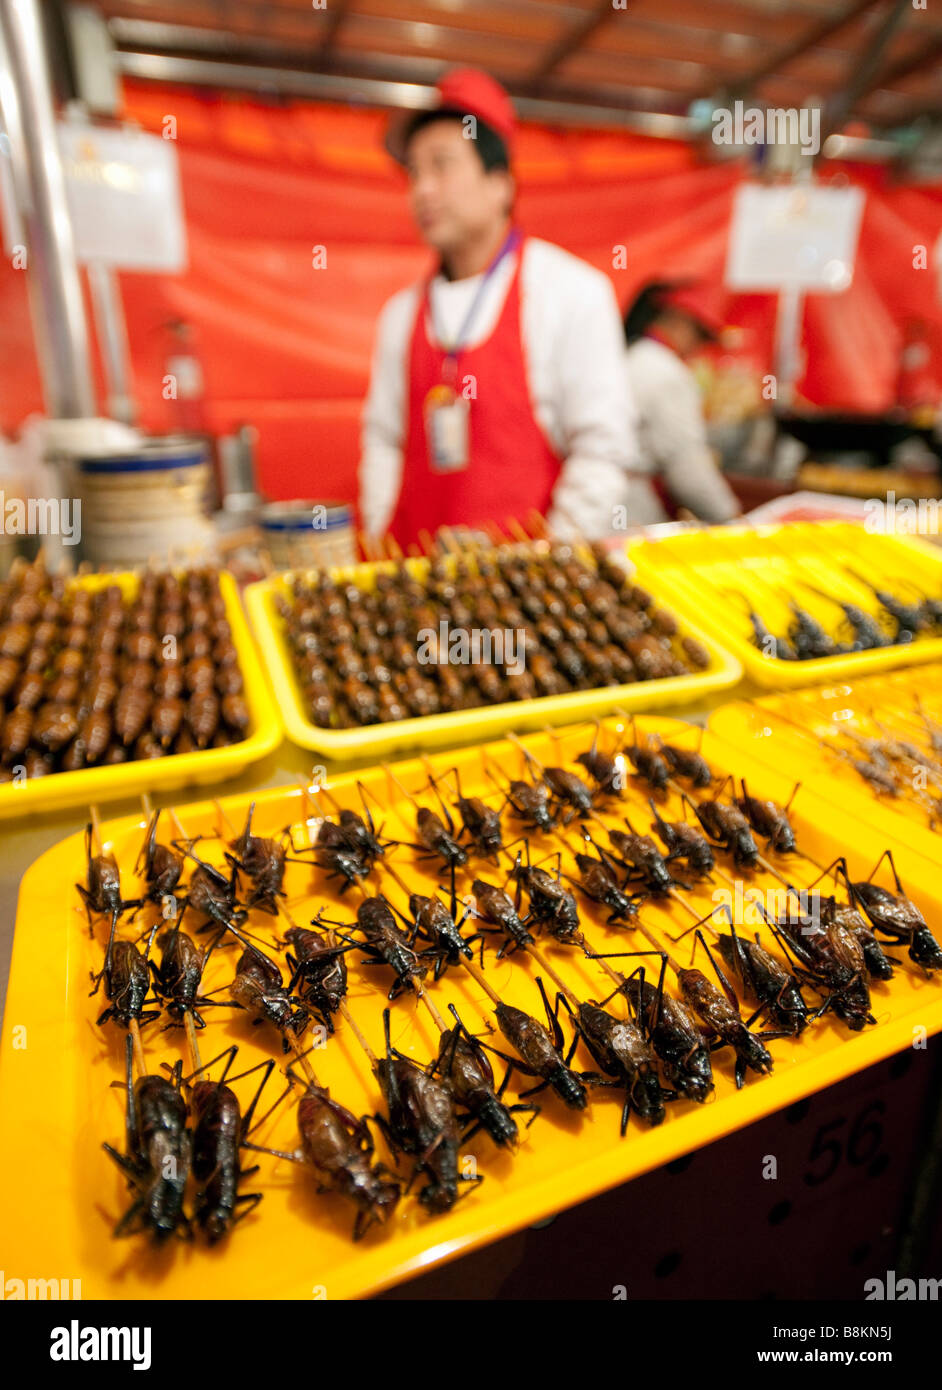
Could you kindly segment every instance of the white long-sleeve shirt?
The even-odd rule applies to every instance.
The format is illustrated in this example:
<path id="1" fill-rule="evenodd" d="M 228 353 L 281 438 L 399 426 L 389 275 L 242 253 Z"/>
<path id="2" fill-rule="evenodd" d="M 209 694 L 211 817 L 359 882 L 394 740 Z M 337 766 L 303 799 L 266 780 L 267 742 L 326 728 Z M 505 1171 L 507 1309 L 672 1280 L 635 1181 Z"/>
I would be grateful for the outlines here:
<path id="1" fill-rule="evenodd" d="M 654 338 L 643 337 L 632 344 L 625 353 L 626 382 L 638 412 L 639 440 L 644 471 L 662 476 L 675 502 L 711 524 L 727 521 L 741 511 L 737 499 L 715 463 L 708 444 L 699 387 L 692 371 L 672 349 Z M 667 515 L 658 501 L 659 516 L 643 520 L 665 520 Z"/>
<path id="2" fill-rule="evenodd" d="M 576 530 L 593 539 L 612 533 L 614 508 L 639 492 L 643 505 L 654 499 L 645 480 L 627 476 L 639 467 L 634 412 L 624 381 L 624 339 L 613 289 L 606 275 L 554 244 L 529 237 L 521 249 L 521 328 L 530 396 L 538 422 L 563 463 L 553 495 L 548 524 L 562 537 Z M 389 300 L 380 314 L 369 391 L 363 414 L 360 472 L 360 513 L 366 532 L 375 536 L 387 530 L 400 492 L 408 417 L 408 366 L 410 338 L 423 289 L 420 283 L 398 293 Z M 439 275 L 432 280 L 430 338 L 455 341 L 483 277 L 479 276 L 452 282 Z M 469 349 L 483 342 L 495 328 L 513 276 L 517 255 L 509 255 L 500 263 L 485 286 L 466 345 Z"/>

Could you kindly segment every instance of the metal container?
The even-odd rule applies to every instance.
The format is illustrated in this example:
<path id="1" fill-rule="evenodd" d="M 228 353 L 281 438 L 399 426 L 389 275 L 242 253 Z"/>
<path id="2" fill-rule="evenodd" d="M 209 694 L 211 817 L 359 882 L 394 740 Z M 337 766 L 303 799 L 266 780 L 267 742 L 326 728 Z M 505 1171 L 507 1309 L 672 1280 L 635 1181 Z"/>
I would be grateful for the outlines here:
<path id="1" fill-rule="evenodd" d="M 259 521 L 263 541 L 276 569 L 323 569 L 351 565 L 357 563 L 356 542 L 352 519 L 352 509 L 349 504 L 336 502 L 321 502 L 311 499 L 269 503 L 260 511 Z"/>
<path id="2" fill-rule="evenodd" d="M 154 558 L 167 561 L 184 557 L 189 560 L 209 558 L 214 552 L 214 532 L 206 511 L 213 476 L 206 443 L 199 438 L 172 436 L 146 441 L 140 448 L 120 453 L 77 457 L 73 471 L 76 492 L 82 501 L 82 558 L 95 565 L 133 566 Z"/>

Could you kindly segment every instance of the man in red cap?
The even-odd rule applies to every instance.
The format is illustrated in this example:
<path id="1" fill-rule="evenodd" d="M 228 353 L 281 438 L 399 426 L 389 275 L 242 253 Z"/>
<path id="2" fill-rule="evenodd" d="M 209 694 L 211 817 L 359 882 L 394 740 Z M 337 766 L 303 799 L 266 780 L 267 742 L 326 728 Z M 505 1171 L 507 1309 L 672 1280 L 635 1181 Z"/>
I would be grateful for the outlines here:
<path id="1" fill-rule="evenodd" d="M 560 535 L 604 536 L 613 530 L 616 507 L 625 503 L 629 471 L 636 463 L 632 413 L 625 396 L 620 325 L 612 286 L 605 275 L 555 245 L 523 235 L 513 220 L 515 188 L 510 161 L 516 123 L 509 95 L 484 72 L 460 68 L 441 78 L 434 107 L 393 121 L 386 146 L 407 171 L 416 225 L 439 259 L 435 274 L 391 298 L 381 314 L 364 417 L 361 468 L 361 517 L 373 537 L 389 529 L 403 547 L 442 525 L 479 525 L 540 511 Z"/>
<path id="2" fill-rule="evenodd" d="M 741 514 L 738 500 L 715 463 L 708 443 L 699 387 L 687 361 L 711 341 L 717 339 L 723 327 L 723 292 L 708 283 L 692 282 L 654 282 L 643 287 L 628 310 L 625 319 L 627 383 L 637 410 L 642 463 L 651 476 L 665 506 L 648 520 L 663 520 L 681 508 L 710 523 L 725 522 Z"/>

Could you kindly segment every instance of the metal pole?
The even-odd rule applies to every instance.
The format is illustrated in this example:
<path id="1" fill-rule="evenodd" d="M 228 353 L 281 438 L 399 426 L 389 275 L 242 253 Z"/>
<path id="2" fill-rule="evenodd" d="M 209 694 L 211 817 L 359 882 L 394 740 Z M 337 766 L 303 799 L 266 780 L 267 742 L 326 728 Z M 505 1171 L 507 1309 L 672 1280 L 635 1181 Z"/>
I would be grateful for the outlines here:
<path id="1" fill-rule="evenodd" d="M 15 102 L 18 110 L 11 124 L 20 136 L 20 148 L 12 148 L 12 160 L 20 166 L 17 182 L 23 202 L 20 211 L 25 229 L 35 338 L 47 409 L 54 418 L 82 418 L 96 415 L 95 397 L 89 361 L 88 333 L 56 129 L 47 57 L 37 0 L 0 0 L 0 31 L 5 45 L 10 80 L 4 84 L 4 100 Z"/>
<path id="2" fill-rule="evenodd" d="M 111 267 L 99 262 L 90 262 L 87 268 L 97 335 L 105 372 L 107 392 L 107 412 L 110 417 L 130 425 L 136 424 L 137 408 L 131 389 L 126 323 L 117 275 Z"/>
<path id="3" fill-rule="evenodd" d="M 777 385 L 777 401 L 779 410 L 790 410 L 793 404 L 795 388 L 800 368 L 800 341 L 804 302 L 804 295 L 799 289 L 790 287 L 781 290 L 779 294 L 776 320 L 774 362 Z"/>

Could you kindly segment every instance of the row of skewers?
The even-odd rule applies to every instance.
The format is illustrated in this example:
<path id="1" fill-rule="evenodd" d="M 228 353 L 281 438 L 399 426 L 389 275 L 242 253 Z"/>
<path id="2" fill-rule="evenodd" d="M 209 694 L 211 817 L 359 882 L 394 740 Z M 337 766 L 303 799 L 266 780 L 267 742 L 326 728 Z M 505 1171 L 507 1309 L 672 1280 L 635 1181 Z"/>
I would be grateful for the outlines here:
<path id="1" fill-rule="evenodd" d="M 283 629 L 306 710 L 318 727 L 370 725 L 449 711 L 686 674 L 709 665 L 709 654 L 695 638 L 678 630 L 677 619 L 630 579 L 601 546 L 581 549 L 526 537 L 523 542 L 499 545 L 493 550 L 467 546 L 434 558 L 422 579 L 404 561 L 374 574 L 372 586 L 351 579 L 344 584 L 325 573 L 312 578 L 294 576 L 278 602 Z M 487 634 L 488 650 L 454 655 L 448 634 Z M 514 638 L 512 650 L 503 645 L 507 634 Z"/>
<path id="2" fill-rule="evenodd" d="M 942 711 L 932 696 L 934 668 L 925 668 L 926 699 L 903 689 L 894 694 L 888 687 L 870 693 L 865 681 L 856 688 L 854 717 L 849 719 L 845 708 L 839 720 L 829 720 L 814 691 L 796 695 L 786 707 L 781 701 L 774 706 L 774 715 L 805 743 L 825 750 L 826 757 L 850 766 L 875 797 L 900 805 L 909 805 L 925 816 L 930 830 L 942 823 Z"/>
<path id="3" fill-rule="evenodd" d="M 537 1116 L 534 1095 L 546 1091 L 572 1112 L 585 1112 L 590 1094 L 603 1088 L 621 1097 L 623 1135 L 633 1112 L 645 1124 L 661 1124 L 670 1102 L 705 1102 L 713 1092 L 713 1052 L 732 1049 L 736 1084 L 773 1070 L 768 1040 L 797 1036 L 827 1013 L 854 1031 L 874 1022 L 869 991 L 901 964 L 885 952 L 879 938 L 907 948 L 911 968 L 922 973 L 942 969 L 941 948 L 888 862 L 895 888 L 851 877 L 843 860 L 819 869 L 815 884 L 831 879 L 831 890 L 791 886 L 805 862 L 785 807 L 722 783 L 697 750 L 648 738 L 602 751 L 598 733 L 570 767 L 542 765 L 521 743 L 522 773 L 509 780 L 486 759 L 494 796 L 464 795 L 457 772 L 444 776 L 429 765 L 425 791 L 399 793 L 414 810 L 414 840 L 393 840 L 377 830 L 365 787 L 360 810 L 339 806 L 326 789 L 304 793 L 325 802 L 331 813 L 305 817 L 314 834 L 299 848 L 289 827 L 278 838 L 255 835 L 251 815 L 238 836 L 229 826 L 224 868 L 207 862 L 177 820 L 175 839 L 162 842 L 152 814 L 139 862 L 142 896 L 125 901 L 117 862 L 89 840 L 87 882 L 80 890 L 91 920 L 99 913 L 111 925 L 102 973 L 108 1004 L 98 1021 L 128 1029 L 126 1152 L 107 1150 L 127 1175 L 134 1197 L 117 1233 L 146 1230 L 158 1240 L 192 1223 L 182 1208 L 190 1165 L 196 1185 L 192 1222 L 211 1242 L 222 1237 L 261 1194 L 239 1194 L 243 1149 L 254 1150 L 258 1096 L 277 1059 L 263 1063 L 260 1087 L 243 1116 L 231 1084 L 237 1054 L 235 1045 L 204 1066 L 196 1039 L 213 1007 L 239 1007 L 280 1041 L 290 1059 L 282 1101 L 296 1092 L 299 1145 L 295 1150 L 265 1150 L 311 1169 L 321 1186 L 344 1194 L 355 1207 L 354 1237 L 388 1220 L 402 1192 L 396 1172 L 376 1159 L 370 1117 L 356 1117 L 319 1082 L 304 1044 L 310 1029 L 326 1041 L 343 1024 L 363 1048 L 384 1102 L 373 1121 L 396 1162 L 405 1154 L 425 1180 L 418 1200 L 430 1213 L 451 1210 L 464 1182 L 480 1183 L 459 1164 L 460 1147 L 481 1131 L 511 1153 L 521 1140 L 517 1115 Z M 388 999 L 416 995 L 440 1030 L 440 1049 L 424 1066 L 392 1047 L 389 1008 L 384 1009 L 384 1050 L 374 1051 L 347 1003 L 347 956 L 354 950 L 389 977 Z M 799 907 L 770 917 L 761 892 L 749 888 L 769 935 L 751 940 L 690 901 L 706 882 L 759 868 L 780 880 Z M 307 928 L 295 923 L 285 902 L 285 865 L 298 861 L 315 869 L 322 887 L 360 895 L 354 921 L 328 917 L 325 904 Z M 485 941 L 502 957 L 532 957 L 545 1021 L 500 997 L 483 965 Z M 512 1052 L 478 1036 L 452 1005 L 445 1020 L 428 986 L 452 968 L 466 971 L 483 992 L 482 1021 Z M 161 1013 L 187 1030 L 188 1077 L 177 1062 L 168 1077 L 146 1071 L 140 1035 Z M 646 921 L 649 907 L 679 906 L 717 982 L 693 964 L 683 966 Z M 578 998 L 544 951 L 547 940 L 576 952 L 608 977 L 605 998 Z M 206 962 L 234 942 L 242 949 L 224 1002 L 201 987 Z M 447 878 L 440 892 L 417 892 L 400 857 L 406 848 Z M 139 941 L 117 938 L 116 924 L 148 904 L 161 910 Z M 276 943 L 288 972 L 249 923 L 252 912 L 288 923 Z M 609 927 L 627 930 L 625 951 L 598 950 L 597 908 Z M 505 1097 L 514 1074 L 529 1083 L 511 1104 Z M 650 833 L 634 826 L 641 803 L 651 814 Z M 589 1070 L 571 1065 L 580 1044 L 593 1062 Z M 157 1160 L 169 1151 L 176 1157 L 171 1181 Z M 609 963 L 621 955 L 635 958 L 628 974 Z M 534 861 L 551 845 L 555 872 Z M 201 949 L 182 924 L 212 939 Z M 207 1067 L 223 1061 L 222 1077 L 210 1082 Z M 498 1085 L 491 1059 L 508 1068 Z M 148 957 L 156 933 L 160 964 Z M 664 989 L 670 971 L 680 997 Z"/>
<path id="4" fill-rule="evenodd" d="M 28 778 L 230 744 L 245 737 L 250 721 L 239 664 L 216 569 L 144 573 L 130 599 L 115 582 L 94 587 L 48 575 L 41 561 L 30 564 L 18 561 L 0 589 L 0 782 Z"/>
<path id="5" fill-rule="evenodd" d="M 737 588 L 726 587 L 721 591 L 748 614 L 752 643 L 766 656 L 789 662 L 819 659 L 910 643 L 922 639 L 942 636 L 942 595 L 925 594 L 910 578 L 896 574 L 883 576 L 875 581 L 844 565 L 835 588 L 828 592 L 802 578 L 793 581 L 787 591 L 769 580 L 773 570 L 749 571 L 754 594 L 750 597 Z M 765 606 L 755 593 L 770 599 L 777 610 L 785 609 L 790 615 L 784 630 L 771 629 L 761 610 Z M 823 613 L 820 618 L 808 608 L 809 599 Z M 864 594 L 871 600 L 868 608 Z"/>

